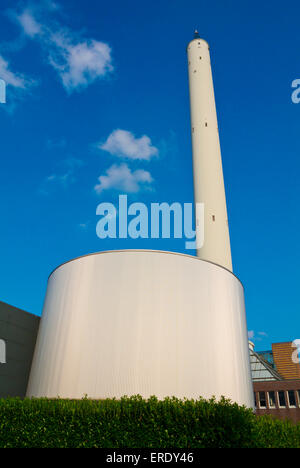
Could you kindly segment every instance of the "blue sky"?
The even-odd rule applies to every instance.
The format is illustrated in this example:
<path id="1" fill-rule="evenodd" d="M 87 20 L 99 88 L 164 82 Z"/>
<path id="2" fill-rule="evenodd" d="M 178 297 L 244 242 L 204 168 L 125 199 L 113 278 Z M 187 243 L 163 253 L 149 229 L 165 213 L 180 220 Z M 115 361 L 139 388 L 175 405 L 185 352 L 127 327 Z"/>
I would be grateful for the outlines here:
<path id="1" fill-rule="evenodd" d="M 103 201 L 116 201 L 118 193 L 128 192 L 129 201 L 193 203 L 193 191 L 186 48 L 195 28 L 210 44 L 229 218 L 234 271 L 244 284 L 248 327 L 258 349 L 268 349 L 272 342 L 300 339 L 299 280 L 298 266 L 300 262 L 299 235 L 300 105 L 292 102 L 292 81 L 300 78 L 299 1 L 272 2 L 225 0 L 123 1 L 106 2 L 97 0 L 18 2 L 2 0 L 0 16 L 0 77 L 7 81 L 7 104 L 0 104 L 0 214 L 1 218 L 0 269 L 0 300 L 40 315 L 49 274 L 60 263 L 83 254 L 110 249 L 129 248 L 161 249 L 187 253 L 184 239 L 101 240 L 96 235 L 96 206 Z M 132 153 L 123 156 L 112 154 L 116 146 Z"/>

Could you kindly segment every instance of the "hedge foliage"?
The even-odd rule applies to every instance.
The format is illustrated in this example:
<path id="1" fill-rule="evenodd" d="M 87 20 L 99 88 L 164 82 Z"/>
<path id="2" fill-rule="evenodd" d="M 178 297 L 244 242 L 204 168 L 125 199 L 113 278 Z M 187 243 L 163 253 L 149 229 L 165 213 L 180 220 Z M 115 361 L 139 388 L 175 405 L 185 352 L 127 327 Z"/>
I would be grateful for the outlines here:
<path id="1" fill-rule="evenodd" d="M 215 399 L 181 400 L 174 398 L 167 398 L 161 401 L 154 397 L 145 400 L 139 396 L 124 397 L 119 400 L 109 399 L 98 401 L 87 399 L 79 400 L 49 399 L 0 399 L 0 448 L 30 448 L 80 448 L 87 447 L 110 448 L 253 448 L 277 448 L 281 447 L 300 448 L 300 424 L 296 425 L 291 422 L 273 419 L 269 416 L 256 417 L 251 410 L 232 403 L 224 398 L 217 402 Z"/>

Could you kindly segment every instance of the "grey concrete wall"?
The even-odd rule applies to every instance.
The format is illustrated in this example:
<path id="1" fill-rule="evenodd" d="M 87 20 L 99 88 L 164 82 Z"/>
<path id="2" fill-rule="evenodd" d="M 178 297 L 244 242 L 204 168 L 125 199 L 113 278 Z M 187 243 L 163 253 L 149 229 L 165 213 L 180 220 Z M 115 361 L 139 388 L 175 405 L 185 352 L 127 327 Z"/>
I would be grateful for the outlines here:
<path id="1" fill-rule="evenodd" d="M 34 315 L 9 305 L 0 301 L 0 398 L 11 396 L 25 397 L 33 353 L 40 321 L 40 317 Z"/>

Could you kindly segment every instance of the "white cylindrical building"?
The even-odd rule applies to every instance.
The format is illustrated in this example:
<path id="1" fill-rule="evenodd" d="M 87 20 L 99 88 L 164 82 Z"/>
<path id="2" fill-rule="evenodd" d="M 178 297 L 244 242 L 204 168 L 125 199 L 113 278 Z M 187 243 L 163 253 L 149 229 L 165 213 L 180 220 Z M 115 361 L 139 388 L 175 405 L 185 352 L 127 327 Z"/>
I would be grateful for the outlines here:
<path id="1" fill-rule="evenodd" d="M 197 37 L 189 43 L 187 48 L 189 79 L 191 122 L 193 162 L 194 188 L 194 203 L 204 203 L 204 227 L 196 214 L 196 224 L 198 232 L 204 228 L 204 241 L 203 246 L 199 243 L 201 247 L 197 249 L 197 255 L 200 259 L 211 261 L 232 271 L 232 265 L 229 232 L 221 155 L 217 118 L 209 49 L 208 43 L 204 40 Z"/>
<path id="2" fill-rule="evenodd" d="M 27 396 L 44 397 L 81 398 L 85 396 L 98 399 L 139 394 L 146 398 L 152 395 L 162 398 L 169 396 L 193 398 L 227 397 L 238 403 L 251 407 L 253 403 L 243 289 L 239 280 L 228 270 L 192 256 L 167 252 L 138 250 L 105 252 L 82 257 L 63 264 L 52 273 L 49 279 L 45 303 L 32 366 Z"/>

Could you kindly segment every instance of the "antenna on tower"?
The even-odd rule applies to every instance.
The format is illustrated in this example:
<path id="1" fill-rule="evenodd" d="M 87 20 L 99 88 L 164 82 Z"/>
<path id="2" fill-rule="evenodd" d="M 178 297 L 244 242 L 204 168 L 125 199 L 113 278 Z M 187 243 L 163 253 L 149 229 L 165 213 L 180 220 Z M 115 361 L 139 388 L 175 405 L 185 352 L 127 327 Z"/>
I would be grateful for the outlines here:
<path id="1" fill-rule="evenodd" d="M 200 38 L 198 30 L 196 29 L 194 32 L 194 39 L 196 39 Z"/>

